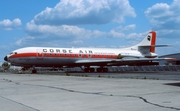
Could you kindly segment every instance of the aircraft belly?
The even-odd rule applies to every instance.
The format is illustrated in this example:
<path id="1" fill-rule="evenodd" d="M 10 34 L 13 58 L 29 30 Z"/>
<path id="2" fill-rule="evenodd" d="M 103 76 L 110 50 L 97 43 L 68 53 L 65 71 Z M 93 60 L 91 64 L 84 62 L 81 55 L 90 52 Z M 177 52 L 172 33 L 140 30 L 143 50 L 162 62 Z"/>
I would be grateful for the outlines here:
<path id="1" fill-rule="evenodd" d="M 12 64 L 13 65 L 22 66 L 20 65 L 29 66 L 64 66 L 75 63 L 75 61 L 78 59 L 71 58 L 73 59 L 65 58 L 44 58 L 40 59 L 35 57 L 30 57 L 28 58 L 14 58 L 10 59 L 10 60 Z"/>

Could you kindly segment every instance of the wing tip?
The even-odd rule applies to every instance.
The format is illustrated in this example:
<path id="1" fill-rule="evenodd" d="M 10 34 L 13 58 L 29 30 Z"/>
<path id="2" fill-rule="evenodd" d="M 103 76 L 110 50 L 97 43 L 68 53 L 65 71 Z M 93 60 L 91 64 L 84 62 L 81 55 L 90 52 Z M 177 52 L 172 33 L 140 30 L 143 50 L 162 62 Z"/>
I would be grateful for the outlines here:
<path id="1" fill-rule="evenodd" d="M 177 60 L 174 58 L 163 58 L 166 60 Z"/>

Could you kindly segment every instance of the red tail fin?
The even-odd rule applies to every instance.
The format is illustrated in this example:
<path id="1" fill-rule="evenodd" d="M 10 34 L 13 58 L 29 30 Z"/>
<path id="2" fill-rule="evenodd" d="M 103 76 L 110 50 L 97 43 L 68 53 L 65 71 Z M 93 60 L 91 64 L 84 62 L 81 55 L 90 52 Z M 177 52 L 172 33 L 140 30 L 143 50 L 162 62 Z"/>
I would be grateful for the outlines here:
<path id="1" fill-rule="evenodd" d="M 149 32 L 152 33 L 152 39 L 151 37 L 152 41 L 151 39 L 151 45 L 154 45 L 150 47 L 150 52 L 154 53 L 155 51 L 156 38 L 156 32 L 154 31 Z"/>

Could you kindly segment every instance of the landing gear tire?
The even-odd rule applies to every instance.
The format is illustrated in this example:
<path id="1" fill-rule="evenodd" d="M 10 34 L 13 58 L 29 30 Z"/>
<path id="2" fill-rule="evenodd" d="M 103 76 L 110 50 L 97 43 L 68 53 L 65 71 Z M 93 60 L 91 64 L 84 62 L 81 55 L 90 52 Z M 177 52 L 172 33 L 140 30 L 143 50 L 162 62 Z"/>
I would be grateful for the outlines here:
<path id="1" fill-rule="evenodd" d="M 36 68 L 35 70 L 34 68 L 32 71 L 32 74 L 36 74 L 37 72 Z"/>
<path id="2" fill-rule="evenodd" d="M 103 72 L 108 72 L 108 68 L 103 68 Z"/>
<path id="3" fill-rule="evenodd" d="M 94 68 L 86 68 L 85 67 L 84 72 L 94 72 L 95 71 Z"/>
<path id="4" fill-rule="evenodd" d="M 94 68 L 90 68 L 89 70 L 90 72 L 94 72 L 96 70 Z"/>
<path id="5" fill-rule="evenodd" d="M 86 68 L 85 67 L 84 72 L 89 72 L 89 70 L 90 69 Z"/>
<path id="6" fill-rule="evenodd" d="M 102 68 L 97 68 L 97 72 L 102 72 Z"/>
<path id="7" fill-rule="evenodd" d="M 108 72 L 108 68 L 97 68 L 97 72 Z"/>

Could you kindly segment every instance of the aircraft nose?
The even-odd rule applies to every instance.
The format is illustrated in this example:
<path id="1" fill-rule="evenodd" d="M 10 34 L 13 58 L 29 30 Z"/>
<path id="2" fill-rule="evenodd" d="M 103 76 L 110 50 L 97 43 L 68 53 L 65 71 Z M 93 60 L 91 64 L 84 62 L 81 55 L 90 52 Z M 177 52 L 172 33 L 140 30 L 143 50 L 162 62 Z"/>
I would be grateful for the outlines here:
<path id="1" fill-rule="evenodd" d="M 5 61 L 8 61 L 8 57 L 6 55 L 4 58 Z"/>

